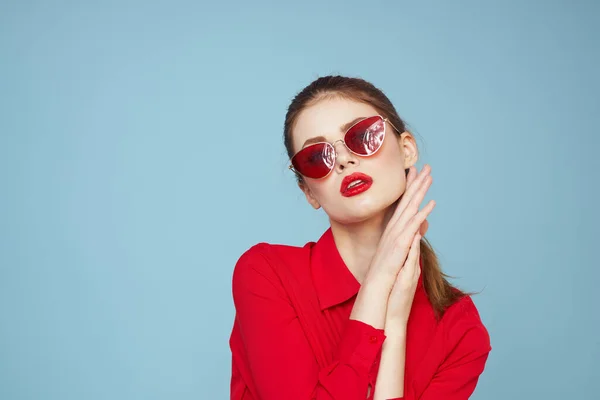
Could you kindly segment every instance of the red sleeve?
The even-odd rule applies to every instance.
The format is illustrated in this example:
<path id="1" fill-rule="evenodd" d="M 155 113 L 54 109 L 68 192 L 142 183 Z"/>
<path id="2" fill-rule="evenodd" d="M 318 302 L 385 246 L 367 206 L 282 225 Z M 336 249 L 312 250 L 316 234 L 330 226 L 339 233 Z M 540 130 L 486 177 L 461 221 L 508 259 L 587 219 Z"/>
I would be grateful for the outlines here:
<path id="1" fill-rule="evenodd" d="M 475 307 L 469 298 L 465 300 L 459 309 L 459 315 L 455 316 L 456 321 L 448 331 L 446 341 L 449 347 L 449 354 L 437 370 L 430 383 L 419 398 L 421 400 L 436 400 L 440 399 L 451 400 L 466 400 L 471 396 L 484 369 L 491 347 L 489 333 L 481 321 Z M 404 400 L 414 400 L 414 395 L 405 393 Z"/>
<path id="2" fill-rule="evenodd" d="M 235 266 L 233 277 L 233 298 L 236 311 L 236 321 L 249 371 L 251 382 L 243 382 L 247 387 L 248 399 L 259 400 L 326 400 L 365 400 L 369 381 L 368 373 L 385 339 L 384 331 L 355 320 L 348 320 L 338 349 L 339 359 L 320 370 L 294 310 L 290 303 L 275 272 L 260 251 L 253 248 L 242 255 Z"/>

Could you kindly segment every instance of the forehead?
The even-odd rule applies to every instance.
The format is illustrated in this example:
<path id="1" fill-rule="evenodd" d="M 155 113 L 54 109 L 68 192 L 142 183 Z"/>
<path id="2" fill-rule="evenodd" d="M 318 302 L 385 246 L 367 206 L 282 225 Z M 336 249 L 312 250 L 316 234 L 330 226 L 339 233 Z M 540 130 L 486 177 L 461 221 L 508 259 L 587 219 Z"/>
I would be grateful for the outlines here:
<path id="1" fill-rule="evenodd" d="M 298 117 L 292 133 L 294 148 L 296 150 L 300 149 L 305 141 L 316 136 L 324 136 L 328 141 L 332 141 L 342 138 L 344 132 L 340 128 L 345 124 L 359 117 L 367 117 L 379 114 L 377 110 L 372 106 L 368 104 L 348 99 L 340 98 L 330 98 L 321 100 L 302 111 Z"/>

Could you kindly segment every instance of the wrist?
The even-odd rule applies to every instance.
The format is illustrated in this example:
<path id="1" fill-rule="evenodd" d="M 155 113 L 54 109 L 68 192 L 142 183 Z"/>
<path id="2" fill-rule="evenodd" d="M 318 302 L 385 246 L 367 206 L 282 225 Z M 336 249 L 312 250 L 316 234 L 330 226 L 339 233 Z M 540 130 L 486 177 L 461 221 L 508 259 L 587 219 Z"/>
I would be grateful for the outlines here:
<path id="1" fill-rule="evenodd" d="M 379 274 L 370 274 L 368 272 L 361 286 L 367 290 L 371 292 L 385 293 L 387 298 L 390 293 L 393 287 L 394 283 L 393 277 L 386 277 Z"/>
<path id="2" fill-rule="evenodd" d="M 383 329 L 385 326 L 387 299 L 377 287 L 373 286 L 368 286 L 362 285 L 359 291 L 355 301 L 350 315 L 350 319 L 358 320 L 372 326 L 377 329 Z"/>
<path id="3" fill-rule="evenodd" d="M 386 318 L 385 326 L 384 330 L 385 334 L 388 338 L 403 338 L 406 336 L 407 328 L 407 319 L 399 318 Z"/>

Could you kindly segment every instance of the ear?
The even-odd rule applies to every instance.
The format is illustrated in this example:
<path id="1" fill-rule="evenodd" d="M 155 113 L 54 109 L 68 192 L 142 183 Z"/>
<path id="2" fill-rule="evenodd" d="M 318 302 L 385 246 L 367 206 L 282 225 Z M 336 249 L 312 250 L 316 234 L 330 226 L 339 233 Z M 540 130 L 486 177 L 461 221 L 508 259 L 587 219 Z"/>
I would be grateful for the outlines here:
<path id="1" fill-rule="evenodd" d="M 405 131 L 398 137 L 398 141 L 400 148 L 404 155 L 405 164 L 403 169 L 407 169 L 412 166 L 415 165 L 418 160 L 418 149 L 416 141 L 411 133 L 407 131 Z"/>
<path id="2" fill-rule="evenodd" d="M 304 182 L 298 182 L 298 185 L 304 194 L 309 204 L 316 210 L 320 208 L 321 206 L 308 187 Z"/>

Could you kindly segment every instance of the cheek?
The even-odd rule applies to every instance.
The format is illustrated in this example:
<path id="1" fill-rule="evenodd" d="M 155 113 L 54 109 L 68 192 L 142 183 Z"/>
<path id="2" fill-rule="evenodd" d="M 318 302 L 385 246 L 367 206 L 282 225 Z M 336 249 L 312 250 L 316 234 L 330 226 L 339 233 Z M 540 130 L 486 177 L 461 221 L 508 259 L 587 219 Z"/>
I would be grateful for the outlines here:
<path id="1" fill-rule="evenodd" d="M 387 183 L 390 181 L 399 182 L 406 177 L 404 170 L 404 157 L 397 147 L 392 145 L 382 149 L 364 164 L 366 170 L 371 171 L 376 179 L 379 181 L 384 181 Z"/>
<path id="2" fill-rule="evenodd" d="M 374 173 L 381 189 L 385 194 L 386 201 L 390 199 L 396 199 L 402 195 L 405 189 L 406 183 L 406 175 L 404 161 L 404 156 L 399 147 L 393 143 L 389 143 L 389 145 L 382 147 L 381 154 L 376 154 L 372 164 Z"/>
<path id="3" fill-rule="evenodd" d="M 328 198 L 329 199 L 334 196 L 338 190 L 339 192 L 339 186 L 337 189 L 334 184 L 335 180 L 333 179 L 328 179 L 333 177 L 329 177 L 324 180 L 314 182 L 311 186 L 311 190 L 315 198 L 321 203 L 328 202 Z"/>
<path id="4" fill-rule="evenodd" d="M 403 165 L 404 161 L 404 155 L 401 148 L 399 144 L 396 140 L 388 140 L 387 136 L 379 152 L 374 156 L 380 159 L 382 164 L 388 165 L 386 167 L 393 168 L 399 165 Z"/>

